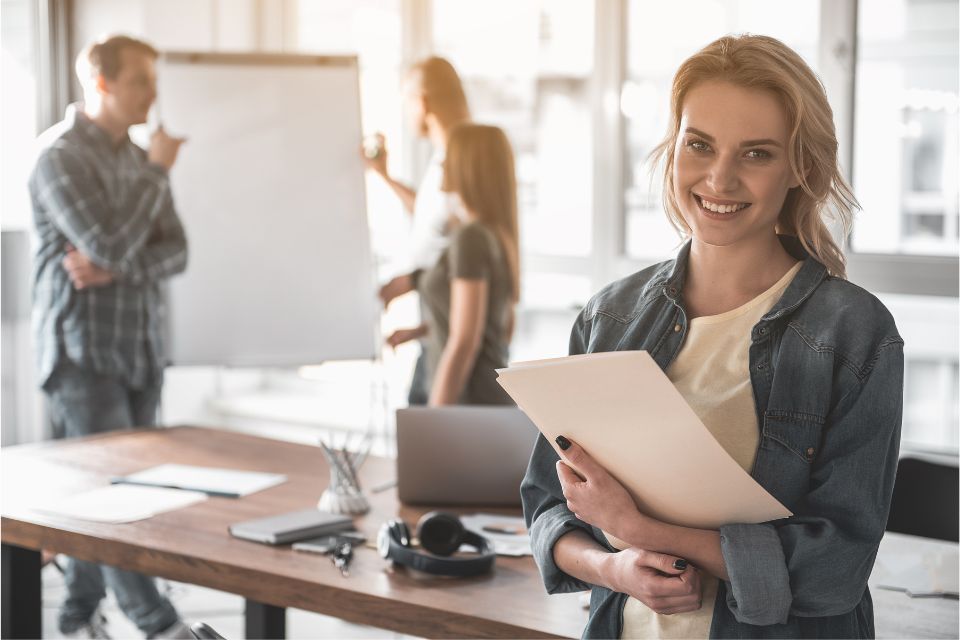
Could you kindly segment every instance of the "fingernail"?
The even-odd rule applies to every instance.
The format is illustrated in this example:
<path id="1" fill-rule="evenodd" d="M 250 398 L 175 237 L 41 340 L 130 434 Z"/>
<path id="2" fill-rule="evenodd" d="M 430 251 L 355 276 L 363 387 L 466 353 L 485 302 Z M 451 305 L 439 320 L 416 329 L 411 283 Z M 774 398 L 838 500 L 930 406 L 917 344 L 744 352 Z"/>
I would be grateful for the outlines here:
<path id="1" fill-rule="evenodd" d="M 567 450 L 571 446 L 571 442 L 563 436 L 559 434 L 555 440 L 558 446 L 563 450 Z"/>
<path id="2" fill-rule="evenodd" d="M 678 559 L 673 562 L 673 568 L 679 570 L 685 570 L 687 567 L 687 561 L 683 559 Z"/>

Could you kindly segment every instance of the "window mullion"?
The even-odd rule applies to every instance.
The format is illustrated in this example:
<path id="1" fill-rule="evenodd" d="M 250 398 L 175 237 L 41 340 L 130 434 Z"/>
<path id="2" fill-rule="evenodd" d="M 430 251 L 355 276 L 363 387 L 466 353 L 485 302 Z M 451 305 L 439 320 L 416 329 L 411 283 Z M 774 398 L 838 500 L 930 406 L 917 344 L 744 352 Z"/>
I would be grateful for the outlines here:
<path id="1" fill-rule="evenodd" d="M 626 0 L 597 0 L 595 4 L 595 29 L 594 46 L 595 56 L 592 93 L 593 107 L 593 164 L 591 278 L 593 290 L 598 289 L 614 278 L 616 260 L 625 250 L 624 234 L 623 171 L 624 144 L 622 116 L 620 110 L 620 93 L 625 73 L 626 25 Z"/>

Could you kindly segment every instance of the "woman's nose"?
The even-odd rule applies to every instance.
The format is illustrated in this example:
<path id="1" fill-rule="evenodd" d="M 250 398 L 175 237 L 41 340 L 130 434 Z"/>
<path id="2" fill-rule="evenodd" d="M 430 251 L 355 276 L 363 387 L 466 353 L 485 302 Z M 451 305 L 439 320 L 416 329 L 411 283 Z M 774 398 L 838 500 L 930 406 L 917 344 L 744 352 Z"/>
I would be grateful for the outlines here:
<path id="1" fill-rule="evenodd" d="M 717 157 L 711 166 L 707 178 L 708 186 L 718 194 L 734 191 L 739 185 L 738 167 L 735 158 Z"/>

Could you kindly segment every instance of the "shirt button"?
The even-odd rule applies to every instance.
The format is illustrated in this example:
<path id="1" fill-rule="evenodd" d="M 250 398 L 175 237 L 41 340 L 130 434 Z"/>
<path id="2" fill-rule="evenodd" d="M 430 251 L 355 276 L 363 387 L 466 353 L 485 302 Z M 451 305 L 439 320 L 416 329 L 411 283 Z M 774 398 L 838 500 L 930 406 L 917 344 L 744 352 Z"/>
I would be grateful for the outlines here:
<path id="1" fill-rule="evenodd" d="M 766 327 L 761 327 L 759 330 L 759 334 L 764 336 L 767 330 Z"/>
<path id="2" fill-rule="evenodd" d="M 759 371 L 764 369 L 765 367 L 766 366 L 762 363 L 758 363 L 760 364 L 757 364 L 756 369 Z"/>
<path id="3" fill-rule="evenodd" d="M 679 323 L 674 326 L 674 331 L 675 333 L 680 332 L 682 328 L 680 324 Z"/>
<path id="4" fill-rule="evenodd" d="M 810 447 L 806 449 L 806 454 L 808 458 L 812 458 L 816 450 L 812 447 Z"/>

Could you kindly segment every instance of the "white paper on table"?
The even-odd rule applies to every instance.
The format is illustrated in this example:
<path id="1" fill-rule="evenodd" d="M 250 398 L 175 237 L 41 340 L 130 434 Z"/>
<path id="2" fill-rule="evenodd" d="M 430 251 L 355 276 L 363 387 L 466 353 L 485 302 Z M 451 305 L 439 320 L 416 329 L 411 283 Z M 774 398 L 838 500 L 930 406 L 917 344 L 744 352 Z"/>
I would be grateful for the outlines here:
<path id="1" fill-rule="evenodd" d="M 523 362 L 498 370 L 498 381 L 559 453 L 555 438 L 560 434 L 578 443 L 629 490 L 642 512 L 672 524 L 713 529 L 732 523 L 757 523 L 788 517 L 793 514 L 765 490 L 727 454 L 646 351 L 618 351 Z"/>
<path id="2" fill-rule="evenodd" d="M 474 532 L 490 540 L 494 552 L 498 555 L 518 557 L 532 555 L 529 536 L 524 521 L 521 517 L 482 513 L 460 516 L 461 521 L 465 528 Z M 470 549 L 466 546 L 465 551 Z M 508 531 L 512 533 L 504 533 Z"/>
<path id="3" fill-rule="evenodd" d="M 61 498 L 56 501 L 33 508 L 38 511 L 85 520 L 112 523 L 124 523 L 142 520 L 163 512 L 185 507 L 206 500 L 206 493 L 154 487 L 127 485 L 111 485 L 71 496 Z"/>
<path id="4" fill-rule="evenodd" d="M 913 594 L 960 594 L 960 565 L 958 565 L 958 545 L 953 542 L 924 538 L 916 536 L 887 532 L 881 542 L 871 577 L 871 582 L 882 588 L 906 591 Z"/>
<path id="5" fill-rule="evenodd" d="M 199 491 L 214 495 L 234 497 L 242 497 L 282 483 L 287 480 L 286 475 L 177 464 L 163 464 L 113 480 L 115 482 Z"/>

